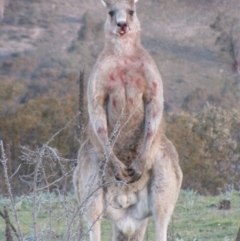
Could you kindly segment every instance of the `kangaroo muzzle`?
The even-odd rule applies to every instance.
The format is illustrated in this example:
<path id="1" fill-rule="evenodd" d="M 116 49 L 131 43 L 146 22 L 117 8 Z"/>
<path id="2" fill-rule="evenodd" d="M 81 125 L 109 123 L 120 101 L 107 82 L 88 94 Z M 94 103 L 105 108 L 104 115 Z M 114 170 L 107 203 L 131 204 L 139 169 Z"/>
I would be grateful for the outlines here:
<path id="1" fill-rule="evenodd" d="M 127 23 L 125 22 L 121 22 L 116 25 L 119 27 L 119 32 L 122 36 L 123 35 L 127 32 L 128 32 L 128 30 L 129 28 Z"/>
<path id="2" fill-rule="evenodd" d="M 127 33 L 129 30 L 130 29 L 127 21 L 127 16 L 126 11 L 120 10 L 119 12 L 118 10 L 116 17 L 116 21 L 118 29 L 119 34 L 123 35 Z"/>

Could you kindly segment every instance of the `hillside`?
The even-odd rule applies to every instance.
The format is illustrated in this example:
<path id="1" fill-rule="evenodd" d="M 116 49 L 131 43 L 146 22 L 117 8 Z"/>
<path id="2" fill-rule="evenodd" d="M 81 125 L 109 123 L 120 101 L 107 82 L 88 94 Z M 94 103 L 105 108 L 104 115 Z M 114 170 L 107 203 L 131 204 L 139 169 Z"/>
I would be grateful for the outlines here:
<path id="1" fill-rule="evenodd" d="M 240 21 L 239 13 L 240 9 L 240 3 L 236 0 L 227 1 L 207 0 L 199 2 L 195 0 L 167 1 L 140 1 L 138 5 L 138 13 L 142 26 L 142 42 L 155 59 L 163 77 L 165 93 L 166 110 L 175 110 L 183 107 L 192 110 L 201 108 L 207 101 L 219 104 L 225 107 L 238 107 L 239 101 L 239 76 L 233 71 L 234 59 L 231 54 L 233 50 L 231 46 L 233 38 L 237 39 L 234 44 L 235 52 L 235 58 L 240 61 L 239 51 L 240 47 L 240 39 L 234 36 L 239 36 L 240 29 L 239 25 Z M 102 31 L 104 20 L 105 10 L 99 1 L 53 0 L 49 1 L 43 0 L 12 0 L 5 8 L 5 18 L 0 27 L 0 74 L 16 79 L 21 78 L 36 82 L 36 85 L 44 85 L 38 82 L 47 75 L 47 83 L 60 76 L 71 74 L 78 75 L 79 70 L 84 68 L 88 74 L 103 45 L 104 38 Z"/>

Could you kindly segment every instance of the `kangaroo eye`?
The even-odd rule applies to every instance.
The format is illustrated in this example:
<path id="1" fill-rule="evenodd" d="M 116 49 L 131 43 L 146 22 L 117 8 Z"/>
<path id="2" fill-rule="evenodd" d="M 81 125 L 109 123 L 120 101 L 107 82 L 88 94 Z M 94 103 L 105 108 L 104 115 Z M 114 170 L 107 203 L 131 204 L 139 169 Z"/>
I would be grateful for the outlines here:
<path id="1" fill-rule="evenodd" d="M 130 10 L 129 13 L 132 17 L 134 13 L 134 11 L 132 10 Z"/>
<path id="2" fill-rule="evenodd" d="M 110 11 L 109 14 L 112 18 L 113 17 L 115 13 L 113 12 L 115 11 Z"/>

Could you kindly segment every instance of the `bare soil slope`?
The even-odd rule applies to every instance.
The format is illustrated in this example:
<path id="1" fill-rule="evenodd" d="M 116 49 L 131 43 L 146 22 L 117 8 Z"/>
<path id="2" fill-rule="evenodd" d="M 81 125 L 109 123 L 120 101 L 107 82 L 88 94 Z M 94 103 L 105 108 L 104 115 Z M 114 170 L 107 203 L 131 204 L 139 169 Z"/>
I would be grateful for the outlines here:
<path id="1" fill-rule="evenodd" d="M 165 98 L 166 110 L 170 111 L 182 108 L 192 111 L 196 111 L 202 108 L 207 102 L 217 104 L 227 108 L 232 107 L 238 108 L 240 104 L 240 82 L 236 67 L 240 60 L 240 26 L 240 2 L 236 0 L 223 1 L 215 0 L 164 0 L 160 1 L 140 0 L 138 4 L 138 13 L 142 26 L 142 42 L 154 58 L 162 74 L 165 90 Z M 28 83 L 32 81 L 40 85 L 42 75 L 47 76 L 49 82 L 56 77 L 72 73 L 77 76 L 80 69 L 85 69 L 88 76 L 94 62 L 104 43 L 103 29 L 105 10 L 99 0 L 10 0 L 6 7 L 4 20 L 0 24 L 0 78 L 7 77 L 15 78 L 17 80 L 24 78 Z M 42 69 L 48 69 L 47 74 Z"/>

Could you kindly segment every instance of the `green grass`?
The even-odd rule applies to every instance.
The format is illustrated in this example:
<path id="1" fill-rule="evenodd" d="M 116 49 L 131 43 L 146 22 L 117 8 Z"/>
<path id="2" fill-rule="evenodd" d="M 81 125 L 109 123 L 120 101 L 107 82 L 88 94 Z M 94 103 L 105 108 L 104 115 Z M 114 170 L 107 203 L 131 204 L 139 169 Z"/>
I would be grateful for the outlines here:
<path id="1" fill-rule="evenodd" d="M 233 191 L 216 196 L 202 196 L 193 191 L 181 191 L 172 219 L 169 226 L 169 241 L 235 241 L 240 224 L 240 192 Z M 60 198 L 54 195 L 50 196 L 41 196 L 38 200 L 41 204 L 38 208 L 38 216 L 37 220 L 38 226 L 38 230 L 43 233 L 49 232 L 49 223 L 50 210 L 53 216 L 51 225 L 53 232 L 52 240 L 60 240 L 64 233 L 66 225 L 66 213 L 62 205 Z M 17 199 L 17 208 L 20 219 L 22 220 L 21 225 L 22 230 L 25 237 L 32 237 L 33 231 L 27 224 L 32 225 L 32 204 L 30 198 L 28 197 Z M 102 226 L 102 240 L 105 241 L 110 239 L 111 229 L 110 221 L 103 221 Z M 228 210 L 218 210 L 219 202 L 224 199 L 230 200 L 231 204 L 231 208 Z M 152 219 L 150 219 L 148 229 L 148 240 L 154 240 L 154 223 Z M 0 240 L 4 240 L 4 233 L 5 225 L 3 219 L 0 219 Z M 70 194 L 68 200 L 70 208 L 77 204 L 74 195 Z M 9 199 L 0 198 L 0 207 L 6 205 L 10 211 Z M 52 208 L 49 208 L 49 197 L 51 198 L 52 204 Z M 12 223 L 16 226 L 12 215 L 10 215 Z"/>
<path id="2" fill-rule="evenodd" d="M 182 191 L 179 198 L 173 217 L 173 223 L 169 225 L 174 225 L 174 232 L 176 237 L 181 237 L 185 241 L 195 240 L 210 241 L 230 240 L 235 241 L 240 224 L 240 192 L 232 192 L 224 194 L 217 196 L 201 196 L 191 191 Z M 231 209 L 227 210 L 218 210 L 219 202 L 224 199 L 230 200 L 231 204 Z"/>

